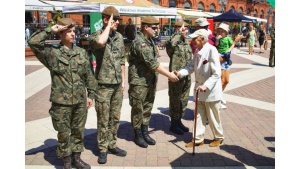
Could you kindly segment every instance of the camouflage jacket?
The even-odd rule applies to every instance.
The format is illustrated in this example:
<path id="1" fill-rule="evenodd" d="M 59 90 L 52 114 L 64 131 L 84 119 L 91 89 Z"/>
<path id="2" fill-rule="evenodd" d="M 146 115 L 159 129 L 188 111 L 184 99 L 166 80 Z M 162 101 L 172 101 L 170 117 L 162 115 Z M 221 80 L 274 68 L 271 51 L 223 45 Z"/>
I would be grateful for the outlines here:
<path id="1" fill-rule="evenodd" d="M 181 32 L 177 32 L 172 35 L 170 40 L 172 45 L 171 46 L 170 44 L 171 48 L 167 50 L 172 50 L 173 55 L 171 57 L 170 55 L 169 71 L 178 70 L 180 70 L 184 68 L 192 59 L 192 54 L 193 56 L 192 50 L 189 43 L 184 40 L 186 39 L 181 40 L 180 38 L 182 34 Z"/>
<path id="2" fill-rule="evenodd" d="M 118 84 L 122 83 L 122 72 L 121 65 L 125 65 L 125 49 L 124 44 L 123 37 L 120 33 L 115 31 L 110 35 L 109 35 L 108 39 L 106 43 L 103 47 L 100 47 L 98 43 L 97 43 L 99 39 L 98 36 L 104 31 L 103 29 L 95 32 L 90 36 L 90 44 L 92 51 L 93 54 L 95 55 L 96 59 L 97 66 L 96 67 L 95 76 L 99 84 Z"/>
<path id="3" fill-rule="evenodd" d="M 74 45 L 72 50 L 65 49 L 63 45 L 59 44 L 58 46 L 49 45 L 45 44 L 45 40 L 48 38 L 51 33 L 51 28 L 47 28 L 44 30 L 39 30 L 32 34 L 28 41 L 28 43 L 35 55 L 42 64 L 50 70 L 51 78 L 51 90 L 50 101 L 60 104 L 69 105 L 81 103 L 86 102 L 86 87 L 88 92 L 88 97 L 93 100 L 96 88 L 96 80 L 92 72 L 91 65 L 89 59 L 85 50 Z"/>
<path id="4" fill-rule="evenodd" d="M 274 41 L 275 43 L 275 28 L 272 28 L 270 32 L 271 41 Z"/>
<path id="5" fill-rule="evenodd" d="M 129 64 L 128 71 L 128 83 L 131 84 L 145 86 L 156 86 L 158 74 L 158 73 L 154 71 L 159 67 L 159 63 L 157 60 L 157 53 L 155 45 L 152 39 L 153 38 L 150 38 L 146 39 L 144 35 L 139 31 L 134 41 L 130 48 L 130 52 L 128 60 Z"/>

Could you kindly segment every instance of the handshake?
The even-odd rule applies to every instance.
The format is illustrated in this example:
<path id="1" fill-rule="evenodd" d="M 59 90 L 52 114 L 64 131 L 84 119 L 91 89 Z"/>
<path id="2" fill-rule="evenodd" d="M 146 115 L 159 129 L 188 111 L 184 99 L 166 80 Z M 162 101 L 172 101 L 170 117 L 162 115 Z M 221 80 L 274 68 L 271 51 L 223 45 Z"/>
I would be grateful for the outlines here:
<path id="1" fill-rule="evenodd" d="M 175 70 L 172 71 L 174 72 L 170 72 L 170 76 L 169 74 L 168 78 L 170 81 L 175 82 L 179 81 L 179 78 L 180 74 Z"/>

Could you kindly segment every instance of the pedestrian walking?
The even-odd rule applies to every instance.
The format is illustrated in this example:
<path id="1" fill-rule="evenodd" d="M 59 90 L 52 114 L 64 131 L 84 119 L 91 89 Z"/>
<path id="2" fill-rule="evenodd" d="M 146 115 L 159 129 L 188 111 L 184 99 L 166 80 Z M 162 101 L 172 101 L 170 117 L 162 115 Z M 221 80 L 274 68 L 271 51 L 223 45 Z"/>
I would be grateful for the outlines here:
<path id="1" fill-rule="evenodd" d="M 275 67 L 275 27 L 272 27 L 271 32 L 270 30 L 271 44 L 270 52 L 269 61 L 269 67 Z"/>
<path id="2" fill-rule="evenodd" d="M 223 142 L 224 138 L 223 130 L 220 115 L 220 111 L 221 105 L 220 101 L 222 97 L 221 74 L 221 68 L 219 58 L 219 54 L 216 48 L 208 43 L 209 32 L 204 29 L 200 29 L 195 32 L 189 36 L 194 39 L 197 49 L 191 62 L 184 68 L 175 73 L 180 79 L 195 72 L 195 74 L 194 100 L 198 99 L 197 108 L 197 121 L 195 139 L 195 145 L 193 141 L 192 141 L 185 145 L 187 147 L 199 146 L 204 144 L 204 139 L 207 119 L 212 130 L 214 139 L 209 145 L 211 147 L 217 147 Z"/>
<path id="3" fill-rule="evenodd" d="M 172 72 L 170 72 L 161 65 L 157 60 L 158 53 L 155 49 L 155 45 L 152 38 L 157 30 L 157 26 L 159 23 L 157 19 L 151 16 L 146 16 L 141 22 L 141 29 L 137 33 L 136 37 L 132 44 L 130 48 L 130 54 L 128 58 L 129 68 L 128 66 L 129 72 L 128 70 L 129 78 L 128 76 L 129 88 L 128 92 L 129 94 L 129 101 L 131 108 L 131 122 L 134 129 L 135 134 L 134 143 L 141 147 L 146 148 L 150 145 L 154 145 L 156 144 L 155 140 L 150 137 L 148 131 L 149 122 L 151 117 L 151 112 L 153 107 L 153 103 L 155 98 L 156 87 L 159 73 L 167 77 L 174 82 L 178 81 L 177 76 Z"/>
<path id="4" fill-rule="evenodd" d="M 171 121 L 170 131 L 174 132 L 176 134 L 183 135 L 184 133 L 190 131 L 188 127 L 184 126 L 181 120 L 184 115 L 188 102 L 189 94 L 191 83 L 191 79 L 190 75 L 188 75 L 183 78 L 181 78 L 178 82 L 174 82 L 168 81 L 169 91 L 169 109 Z M 175 33 L 171 36 L 169 41 L 171 45 L 167 45 L 167 49 L 170 59 L 169 67 L 169 71 L 178 70 L 182 69 L 191 61 L 193 53 L 189 43 L 187 42 L 186 37 L 188 33 L 188 26 L 190 25 L 183 21 L 178 21 L 180 22 L 175 23 Z"/>
<path id="5" fill-rule="evenodd" d="M 258 53 L 263 53 L 262 50 L 262 48 L 266 40 L 266 34 L 265 29 L 263 25 L 261 25 L 259 32 L 258 41 L 259 39 L 259 44 L 260 52 Z"/>
<path id="6" fill-rule="evenodd" d="M 75 35 L 75 26 L 71 18 L 61 18 L 54 26 L 45 28 L 45 30 L 38 30 L 29 38 L 28 43 L 31 49 L 40 62 L 47 68 L 49 69 L 51 77 L 51 89 L 50 102 L 52 102 L 49 112 L 52 119 L 53 126 L 57 133 L 58 145 L 56 151 L 58 157 L 63 159 L 63 169 L 71 169 L 71 166 L 82 169 L 91 169 L 90 165 L 86 163 L 80 158 L 81 154 L 84 150 L 84 128 L 87 118 L 87 109 L 90 108 L 93 102 L 96 86 L 96 80 L 92 73 L 89 59 L 85 50 L 76 46 L 73 46 Z M 53 33 L 57 33 L 61 39 L 61 43 L 58 46 L 46 45 L 45 40 Z M 88 92 L 88 98 L 86 95 L 86 88 Z"/>
<path id="7" fill-rule="evenodd" d="M 117 131 L 119 126 L 121 109 L 123 100 L 123 93 L 125 86 L 125 61 L 124 54 L 125 56 L 123 37 L 120 33 L 116 31 L 119 23 L 120 17 L 119 11 L 114 6 L 109 6 L 102 11 L 103 21 L 104 25 L 103 28 L 93 33 L 90 37 L 90 44 L 93 54 L 95 55 L 97 64 L 95 74 L 98 84 L 98 88 L 96 92 L 95 102 L 95 106 L 97 114 L 97 136 L 98 148 L 100 152 L 98 159 L 98 163 L 103 164 L 107 162 L 107 153 L 119 156 L 126 156 L 127 152 L 117 147 L 116 143 L 117 141 Z"/>

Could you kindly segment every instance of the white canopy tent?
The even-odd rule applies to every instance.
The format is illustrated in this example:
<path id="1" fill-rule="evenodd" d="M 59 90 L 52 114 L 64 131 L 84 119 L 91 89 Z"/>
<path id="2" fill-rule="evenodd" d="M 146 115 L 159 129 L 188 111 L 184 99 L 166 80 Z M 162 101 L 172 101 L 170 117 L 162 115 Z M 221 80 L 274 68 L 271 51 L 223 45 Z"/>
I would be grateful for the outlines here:
<path id="1" fill-rule="evenodd" d="M 119 10 L 120 15 L 129 16 L 149 16 L 147 15 L 156 16 L 176 16 L 177 14 L 176 8 L 164 8 L 166 7 L 158 8 L 136 7 L 137 6 L 125 6 L 115 5 L 114 7 Z M 101 12 L 107 7 L 112 5 L 108 4 L 103 4 L 97 3 L 93 3 L 91 4 L 82 4 L 78 5 L 64 6 L 62 11 L 64 12 L 62 13 L 76 13 L 95 12 Z"/>
<path id="2" fill-rule="evenodd" d="M 267 23 L 267 19 L 258 18 L 256 17 L 244 15 L 247 17 L 251 19 L 256 19 L 258 23 L 259 22 L 263 22 Z"/>
<path id="3" fill-rule="evenodd" d="M 195 10 L 181 9 L 177 9 L 177 13 L 183 17 L 181 18 L 188 19 L 197 19 L 203 17 L 203 18 L 214 17 L 211 15 L 206 13 L 201 11 L 202 10 Z"/>
<path id="4" fill-rule="evenodd" d="M 42 1 L 44 2 L 51 5 L 56 9 L 53 10 L 63 10 L 63 7 L 66 6 L 74 5 L 78 4 L 82 4 L 83 3 L 74 2 L 70 2 L 56 1 Z"/>
<path id="5" fill-rule="evenodd" d="M 25 11 L 53 11 L 53 6 L 42 2 L 38 0 L 25 0 Z"/>

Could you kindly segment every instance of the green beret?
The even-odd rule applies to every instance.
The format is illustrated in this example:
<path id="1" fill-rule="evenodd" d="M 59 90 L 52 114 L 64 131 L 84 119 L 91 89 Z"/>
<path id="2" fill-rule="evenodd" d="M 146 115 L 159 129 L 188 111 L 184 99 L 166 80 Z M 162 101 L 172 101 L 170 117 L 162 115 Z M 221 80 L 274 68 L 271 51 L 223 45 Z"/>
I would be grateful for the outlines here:
<path id="1" fill-rule="evenodd" d="M 57 25 L 66 26 L 69 28 L 73 27 L 76 25 L 72 22 L 74 21 L 70 18 L 61 18 L 61 19 L 57 21 Z"/>
<path id="2" fill-rule="evenodd" d="M 148 16 L 144 18 L 141 22 L 143 24 L 152 24 L 156 25 L 160 23 L 159 22 L 155 17 L 151 16 Z"/>
<path id="3" fill-rule="evenodd" d="M 175 23 L 175 26 L 181 27 L 184 23 L 184 27 L 188 27 L 189 25 L 189 24 L 183 21 L 178 21 L 180 22 Z"/>
<path id="4" fill-rule="evenodd" d="M 108 6 L 110 7 L 106 7 L 102 12 L 102 15 L 106 15 L 111 16 L 112 13 L 113 15 L 113 17 L 120 17 L 119 11 L 114 7 L 112 6 Z"/>

